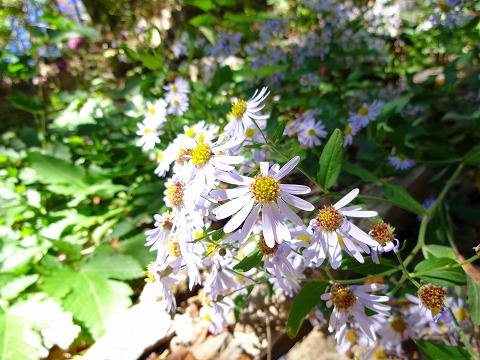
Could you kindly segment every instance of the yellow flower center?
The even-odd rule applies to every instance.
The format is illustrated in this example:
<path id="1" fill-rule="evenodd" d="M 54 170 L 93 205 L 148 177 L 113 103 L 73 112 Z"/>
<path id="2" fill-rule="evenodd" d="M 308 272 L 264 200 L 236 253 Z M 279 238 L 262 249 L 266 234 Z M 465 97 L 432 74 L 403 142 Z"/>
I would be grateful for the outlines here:
<path id="1" fill-rule="evenodd" d="M 308 136 L 312 137 L 316 135 L 316 134 L 315 130 L 311 128 L 311 130 L 310 128 L 307 132 Z"/>
<path id="2" fill-rule="evenodd" d="M 462 322 L 466 320 L 466 319 L 470 317 L 470 315 L 466 308 L 460 307 L 455 312 L 457 320 L 460 322 Z"/>
<path id="3" fill-rule="evenodd" d="M 163 225 L 161 225 L 164 230 L 171 230 L 173 226 L 173 222 L 169 220 L 165 220 L 162 224 Z"/>
<path id="4" fill-rule="evenodd" d="M 280 187 L 277 181 L 272 176 L 268 175 L 258 174 L 255 178 L 254 182 L 250 186 L 251 191 L 256 201 L 260 203 L 267 203 L 272 202 L 279 198 Z"/>
<path id="5" fill-rule="evenodd" d="M 155 108 L 153 107 L 149 107 L 148 110 L 148 112 L 152 114 L 152 115 L 155 114 Z"/>
<path id="6" fill-rule="evenodd" d="M 250 138 L 254 136 L 255 132 L 254 129 L 250 128 L 248 128 L 247 130 L 246 128 L 245 135 L 245 136 Z"/>
<path id="7" fill-rule="evenodd" d="M 348 136 L 349 135 L 352 133 L 352 129 L 351 126 L 347 126 L 344 130 L 343 133 L 344 131 L 344 135 Z"/>
<path id="8" fill-rule="evenodd" d="M 169 253 L 176 258 L 182 257 L 181 256 L 181 250 L 179 242 L 177 238 L 170 237 L 168 242 L 169 248 Z"/>
<path id="9" fill-rule="evenodd" d="M 308 235 L 305 235 L 301 236 L 297 236 L 296 238 L 301 241 L 308 243 L 310 243 L 310 237 Z"/>
<path id="10" fill-rule="evenodd" d="M 369 114 L 369 110 L 368 107 L 363 106 L 358 110 L 358 114 L 361 116 L 365 116 Z"/>
<path id="11" fill-rule="evenodd" d="M 375 359 L 379 360 L 388 358 L 383 348 L 380 347 L 376 349 L 374 353 L 375 357 Z"/>
<path id="12" fill-rule="evenodd" d="M 144 128 L 143 132 L 145 136 L 146 135 L 149 133 L 150 133 L 151 130 L 148 128 Z"/>
<path id="13" fill-rule="evenodd" d="M 448 4 L 444 3 L 438 3 L 440 10 L 444 13 L 449 13 L 452 9 Z"/>
<path id="14" fill-rule="evenodd" d="M 384 246 L 388 243 L 393 241 L 395 238 L 394 230 L 396 229 L 392 227 L 392 226 L 386 223 L 382 222 L 381 223 L 375 224 L 371 226 L 370 235 L 372 238 L 380 244 Z"/>
<path id="15" fill-rule="evenodd" d="M 356 300 L 354 292 L 346 285 L 342 285 L 336 284 L 333 288 L 331 294 L 331 300 L 335 307 L 341 311 L 347 311 L 352 307 Z"/>
<path id="16" fill-rule="evenodd" d="M 173 101 L 173 105 L 176 107 L 180 106 L 179 105 L 179 101 L 176 99 L 174 100 Z"/>
<path id="17" fill-rule="evenodd" d="M 336 230 L 342 226 L 344 219 L 341 213 L 332 206 L 324 206 L 324 208 L 320 210 L 318 215 L 316 219 L 318 227 L 327 232 L 331 232 Z"/>
<path id="18" fill-rule="evenodd" d="M 196 134 L 193 128 L 191 127 L 189 127 L 187 131 L 185 133 L 188 137 L 193 138 Z"/>
<path id="19" fill-rule="evenodd" d="M 161 151 L 157 153 L 157 161 L 160 161 L 158 162 L 162 161 L 164 156 L 163 151 Z"/>
<path id="20" fill-rule="evenodd" d="M 276 252 L 278 248 L 278 243 L 275 242 L 274 247 L 272 248 L 268 247 L 268 246 L 265 241 L 263 235 L 261 235 L 258 243 L 258 247 L 260 251 L 261 252 L 265 255 L 274 255 Z"/>
<path id="21" fill-rule="evenodd" d="M 448 292 L 441 287 L 430 284 L 426 284 L 421 286 L 418 291 L 418 295 L 421 302 L 423 306 L 430 310 L 434 316 L 440 313 L 442 309 L 445 296 Z"/>
<path id="22" fill-rule="evenodd" d="M 181 206 L 183 204 L 184 186 L 181 182 L 175 182 L 173 183 L 167 187 L 166 192 L 167 198 L 174 208 L 175 207 Z"/>
<path id="23" fill-rule="evenodd" d="M 194 149 L 193 149 L 191 153 L 192 159 L 193 164 L 197 166 L 198 167 L 202 167 L 209 162 L 209 161 L 213 154 L 212 154 L 210 146 L 207 144 L 201 144 Z"/>
<path id="24" fill-rule="evenodd" d="M 230 114 L 232 116 L 238 120 L 240 120 L 243 116 L 246 111 L 247 107 L 247 103 L 243 100 L 239 100 L 234 104 L 232 104 L 232 108 Z"/>
<path id="25" fill-rule="evenodd" d="M 352 343 L 356 343 L 358 337 L 355 331 L 349 329 L 349 330 L 346 331 L 346 335 L 345 335 L 348 341 L 350 341 Z"/>
<path id="26" fill-rule="evenodd" d="M 402 334 L 406 331 L 407 327 L 407 323 L 401 318 L 397 316 L 395 316 L 393 320 L 390 323 L 391 328 L 396 332 Z"/>
<path id="27" fill-rule="evenodd" d="M 174 93 L 178 91 L 178 87 L 174 84 L 173 84 L 170 89 L 172 93 L 173 91 Z"/>
<path id="28" fill-rule="evenodd" d="M 199 144 L 203 144 L 205 140 L 205 136 L 204 134 L 200 134 L 197 141 Z"/>

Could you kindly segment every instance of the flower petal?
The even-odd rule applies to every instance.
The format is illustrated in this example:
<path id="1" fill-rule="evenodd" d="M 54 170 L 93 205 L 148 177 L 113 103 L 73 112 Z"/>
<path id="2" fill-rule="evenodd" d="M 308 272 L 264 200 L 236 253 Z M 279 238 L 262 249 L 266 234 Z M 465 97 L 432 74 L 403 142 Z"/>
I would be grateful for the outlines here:
<path id="1" fill-rule="evenodd" d="M 296 165 L 298 165 L 300 158 L 299 156 L 296 156 L 294 157 L 282 167 L 274 177 L 276 180 L 280 180 L 294 169 Z"/>
<path id="2" fill-rule="evenodd" d="M 343 207 L 349 203 L 358 195 L 359 191 L 358 187 L 357 189 L 354 189 L 351 191 L 336 203 L 332 206 L 337 210 Z"/>

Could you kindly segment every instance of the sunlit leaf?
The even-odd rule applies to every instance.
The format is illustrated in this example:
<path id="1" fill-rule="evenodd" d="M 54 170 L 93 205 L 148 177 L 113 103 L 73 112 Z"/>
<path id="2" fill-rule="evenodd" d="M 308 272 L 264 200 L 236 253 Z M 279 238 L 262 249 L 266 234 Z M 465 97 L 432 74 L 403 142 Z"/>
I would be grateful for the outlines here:
<path id="1" fill-rule="evenodd" d="M 472 321 L 475 326 L 480 326 L 480 285 L 477 284 L 473 278 L 468 275 L 467 274 L 466 279 L 468 288 L 467 295 L 467 300 L 470 310 L 470 314 Z"/>
<path id="2" fill-rule="evenodd" d="M 335 129 L 326 144 L 321 155 L 319 164 L 320 168 L 317 175 L 318 182 L 326 189 L 330 188 L 337 180 L 340 174 L 342 166 L 343 148 L 343 134 L 339 129 Z"/>
<path id="3" fill-rule="evenodd" d="M 465 350 L 457 346 L 453 346 L 441 344 L 438 344 L 427 341 L 416 340 L 415 342 L 420 350 L 427 360 L 437 360 L 442 359 L 457 360 L 461 360 L 470 359 L 469 353 Z"/>
<path id="4" fill-rule="evenodd" d="M 424 260 L 417 264 L 414 270 L 416 276 L 435 285 L 445 286 L 466 285 L 466 276 L 464 270 L 459 266 L 457 261 L 453 259 L 445 257 L 440 258 L 431 258 Z M 458 267 L 451 267 L 456 266 Z"/>

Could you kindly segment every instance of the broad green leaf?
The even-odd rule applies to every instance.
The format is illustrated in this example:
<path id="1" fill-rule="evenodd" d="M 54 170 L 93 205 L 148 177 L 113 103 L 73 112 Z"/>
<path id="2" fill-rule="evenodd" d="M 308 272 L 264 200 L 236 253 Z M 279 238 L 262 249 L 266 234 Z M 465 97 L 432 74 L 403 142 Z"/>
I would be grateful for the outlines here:
<path id="1" fill-rule="evenodd" d="M 342 165 L 342 169 L 347 172 L 353 175 L 358 177 L 362 180 L 366 182 L 372 182 L 379 181 L 379 178 L 375 175 L 369 171 L 359 166 L 353 164 L 347 161 L 343 161 Z"/>
<path id="2" fill-rule="evenodd" d="M 472 321 L 475 326 L 480 326 L 480 285 L 477 284 L 473 278 L 468 275 L 466 276 L 467 286 L 467 301 L 470 310 L 470 314 Z"/>
<path id="3" fill-rule="evenodd" d="M 212 45 L 216 43 L 217 39 L 216 32 L 211 28 L 203 26 L 200 26 L 199 29 L 200 31 L 205 37 Z"/>
<path id="4" fill-rule="evenodd" d="M 470 359 L 469 353 L 465 350 L 458 346 L 453 346 L 441 344 L 436 344 L 431 342 L 425 341 L 416 340 L 415 342 L 424 356 L 428 360 L 441 360 L 445 359 L 452 360 L 461 360 Z"/>
<path id="5" fill-rule="evenodd" d="M 224 14 L 224 19 L 230 22 L 230 21 L 236 23 L 252 23 L 256 20 L 255 16 L 250 16 L 245 14 L 233 13 L 228 12 Z"/>
<path id="6" fill-rule="evenodd" d="M 391 270 L 393 273 L 397 268 L 397 264 L 393 261 L 387 258 L 379 257 L 380 264 L 377 264 L 372 261 L 371 258 L 365 258 L 365 263 L 359 263 L 356 259 L 349 257 L 343 257 L 341 266 L 339 270 L 343 270 L 353 272 L 364 275 L 368 275 L 380 273 Z"/>
<path id="7" fill-rule="evenodd" d="M 261 261 L 263 257 L 263 253 L 257 248 L 249 254 L 237 264 L 233 267 L 233 269 L 241 271 L 247 271 L 258 265 Z"/>
<path id="8" fill-rule="evenodd" d="M 456 257 L 451 247 L 449 247 L 441 245 L 431 244 L 433 245 L 428 245 L 424 246 L 422 250 L 425 257 L 426 258 L 446 258 L 444 257 L 450 258 L 455 260 L 457 258 Z"/>
<path id="9" fill-rule="evenodd" d="M 232 7 L 236 6 L 237 2 L 236 0 L 215 0 L 215 1 L 218 5 L 228 7 Z"/>
<path id="10" fill-rule="evenodd" d="M 82 270 L 101 274 L 106 277 L 121 280 L 131 280 L 143 277 L 144 273 L 143 269 L 137 261 L 131 256 L 123 254 L 109 254 L 105 252 L 102 252 L 96 256 L 95 254 L 82 266 Z"/>
<path id="11" fill-rule="evenodd" d="M 216 8 L 216 6 L 213 2 L 212 0 L 187 0 L 186 2 L 195 6 L 206 12 L 210 10 L 212 10 Z"/>
<path id="12" fill-rule="evenodd" d="M 190 24 L 196 27 L 204 26 L 208 26 L 214 24 L 217 20 L 215 16 L 211 14 L 202 14 L 196 16 L 189 21 Z"/>
<path id="13" fill-rule="evenodd" d="M 154 55 L 146 51 L 140 51 L 139 49 L 138 54 L 139 59 L 145 67 L 151 70 L 157 70 L 162 68 L 163 64 L 163 62 L 160 56 L 156 55 Z"/>
<path id="14" fill-rule="evenodd" d="M 305 285 L 296 296 L 292 304 L 286 324 L 287 335 L 292 338 L 297 335 L 301 325 L 307 315 L 316 305 L 320 303 L 320 296 L 325 293 L 329 285 L 328 281 L 314 281 L 316 282 L 311 282 Z"/>
<path id="15" fill-rule="evenodd" d="M 52 284 L 57 283 L 63 293 L 61 301 L 63 309 L 72 312 L 75 318 L 83 323 L 94 339 L 98 339 L 103 333 L 111 317 L 116 313 L 126 308 L 131 305 L 131 301 L 130 296 L 132 292 L 131 288 L 125 283 L 106 279 L 103 275 L 88 271 L 61 271 L 50 276 L 48 291 L 54 291 Z M 67 288 L 67 291 L 61 288 Z M 45 289 L 45 285 L 41 288 Z"/>
<path id="16" fill-rule="evenodd" d="M 74 187 L 79 187 L 83 189 L 87 187 L 82 181 L 85 172 L 83 168 L 72 164 L 66 161 L 47 155 L 42 154 L 38 152 L 33 152 L 28 155 L 28 159 L 30 162 L 32 167 L 40 178 L 47 184 L 53 184 L 70 185 Z"/>
<path id="17" fill-rule="evenodd" d="M 402 187 L 384 182 L 383 187 L 384 192 L 387 199 L 396 205 L 418 215 L 424 215 L 425 211 L 422 205 L 419 203 Z"/>
<path id="18" fill-rule="evenodd" d="M 320 168 L 317 175 L 317 179 L 322 186 L 326 189 L 330 188 L 337 180 L 341 170 L 343 153 L 343 137 L 342 133 L 339 129 L 335 129 L 326 144 L 321 155 L 319 164 Z"/>
<path id="19" fill-rule="evenodd" d="M 22 110 L 35 114 L 40 114 L 44 112 L 44 106 L 43 102 L 39 97 L 33 96 L 28 96 L 22 93 L 17 93 L 7 97 L 8 101 L 16 108 Z"/>
<path id="20" fill-rule="evenodd" d="M 98 31 L 92 27 L 84 26 L 80 26 L 76 25 L 72 27 L 71 30 L 83 36 L 83 37 L 92 38 L 96 38 L 100 37 L 100 35 Z"/>
<path id="21" fill-rule="evenodd" d="M 3 273 L 0 276 L 0 298 L 9 300 L 14 298 L 21 292 L 31 285 L 36 282 L 39 276 L 38 274 L 19 276 L 13 274 Z"/>
<path id="22" fill-rule="evenodd" d="M 41 341 L 39 335 L 32 330 L 30 321 L 22 317 L 9 313 L 7 309 L 5 313 L 0 307 L 0 359 L 5 360 L 33 360 L 39 358 L 39 352 L 41 348 Z"/>
<path id="23" fill-rule="evenodd" d="M 420 278 L 435 285 L 445 286 L 466 285 L 466 276 L 464 270 L 460 267 L 450 267 L 459 263 L 456 260 L 445 257 L 440 258 L 431 258 L 424 260 L 417 264 L 414 270 L 415 276 Z"/>

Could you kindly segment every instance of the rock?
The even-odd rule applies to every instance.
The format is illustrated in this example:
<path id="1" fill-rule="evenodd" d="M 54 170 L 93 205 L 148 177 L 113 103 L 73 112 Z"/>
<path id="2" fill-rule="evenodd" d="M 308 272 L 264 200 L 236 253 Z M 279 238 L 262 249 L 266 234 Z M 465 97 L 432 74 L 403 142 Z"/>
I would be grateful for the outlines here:
<path id="1" fill-rule="evenodd" d="M 326 338 L 324 333 L 316 327 L 309 334 L 295 345 L 286 355 L 286 360 L 349 360 L 347 356 L 339 354 L 336 349 L 336 341 L 330 338 Z"/>
<path id="2" fill-rule="evenodd" d="M 218 359 L 220 353 L 227 347 L 229 343 L 232 339 L 232 335 L 228 332 L 224 332 L 214 336 L 209 336 L 205 341 L 191 349 L 192 354 L 196 360 L 209 360 Z"/>

